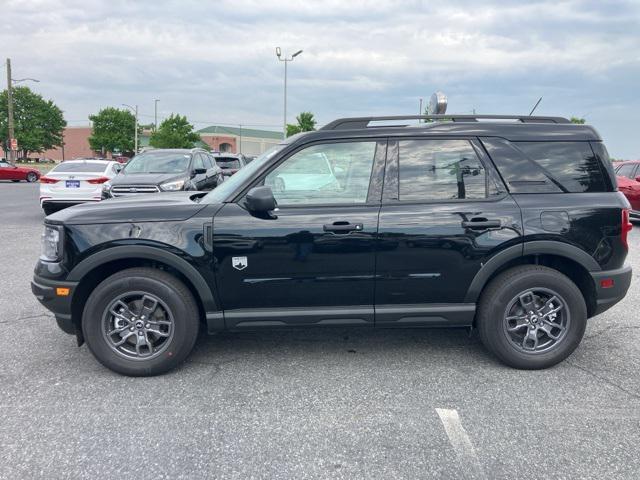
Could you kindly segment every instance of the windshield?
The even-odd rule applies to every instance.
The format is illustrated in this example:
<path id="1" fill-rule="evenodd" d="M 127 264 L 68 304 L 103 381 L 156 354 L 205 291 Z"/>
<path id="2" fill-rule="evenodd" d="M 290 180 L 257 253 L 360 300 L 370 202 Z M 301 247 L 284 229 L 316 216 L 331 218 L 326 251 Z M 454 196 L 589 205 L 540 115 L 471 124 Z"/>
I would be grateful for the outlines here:
<path id="1" fill-rule="evenodd" d="M 239 169 L 240 167 L 240 163 L 238 159 L 232 158 L 224 158 L 220 157 L 215 159 L 218 166 L 222 169 Z"/>
<path id="2" fill-rule="evenodd" d="M 75 173 L 99 173 L 104 171 L 108 163 L 86 162 L 63 162 L 58 165 L 52 169 L 50 173 L 74 172 Z"/>
<path id="3" fill-rule="evenodd" d="M 177 152 L 148 152 L 136 156 L 127 163 L 123 170 L 124 174 L 153 173 L 180 173 L 186 171 L 188 167 L 190 159 L 190 154 Z"/>
<path id="4" fill-rule="evenodd" d="M 203 197 L 202 202 L 209 203 L 217 203 L 224 202 L 230 194 L 234 191 L 248 179 L 254 176 L 255 173 L 271 158 L 278 152 L 284 148 L 287 144 L 279 144 L 266 151 L 248 165 L 241 169 L 234 175 Z"/>

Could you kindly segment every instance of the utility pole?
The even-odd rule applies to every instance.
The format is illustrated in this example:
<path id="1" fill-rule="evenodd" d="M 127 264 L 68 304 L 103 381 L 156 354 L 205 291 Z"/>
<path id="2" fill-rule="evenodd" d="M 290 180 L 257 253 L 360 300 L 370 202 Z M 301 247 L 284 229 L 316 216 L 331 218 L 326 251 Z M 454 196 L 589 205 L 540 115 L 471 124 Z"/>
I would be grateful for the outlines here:
<path id="1" fill-rule="evenodd" d="M 157 131 L 158 126 L 157 121 L 157 107 L 159 100 L 160 99 L 155 99 L 154 102 L 154 132 Z"/>
<path id="2" fill-rule="evenodd" d="M 138 105 L 133 106 L 126 104 L 122 104 L 122 106 L 124 106 L 128 108 L 135 113 L 135 124 L 134 145 L 134 154 L 135 156 L 138 152 Z"/>
<path id="3" fill-rule="evenodd" d="M 12 163 L 15 163 L 14 152 L 12 148 L 11 142 L 14 137 L 14 122 L 13 109 L 12 86 L 11 66 L 11 62 L 10 58 L 6 58 L 7 82 L 7 88 L 8 110 L 8 156 L 7 160 Z"/>
<path id="4" fill-rule="evenodd" d="M 300 50 L 295 53 L 289 58 L 287 58 L 286 53 L 282 59 L 282 53 L 280 47 L 276 47 L 276 54 L 279 60 L 284 62 L 284 107 L 283 130 L 283 139 L 286 139 L 287 123 L 287 64 L 295 59 L 294 58 L 303 52 L 303 50 Z"/>

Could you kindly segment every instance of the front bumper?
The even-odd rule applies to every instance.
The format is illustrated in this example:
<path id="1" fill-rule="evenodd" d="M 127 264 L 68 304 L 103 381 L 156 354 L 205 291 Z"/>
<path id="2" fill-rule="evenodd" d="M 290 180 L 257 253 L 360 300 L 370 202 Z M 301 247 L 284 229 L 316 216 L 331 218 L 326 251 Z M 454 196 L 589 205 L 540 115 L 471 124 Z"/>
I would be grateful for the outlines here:
<path id="1" fill-rule="evenodd" d="M 599 272 L 590 272 L 593 279 L 596 291 L 596 309 L 593 315 L 597 315 L 609 309 L 624 298 L 630 286 L 632 275 L 632 269 L 630 264 L 619 269 Z"/>
<path id="2" fill-rule="evenodd" d="M 77 286 L 77 282 L 68 282 L 48 279 L 35 275 L 31 283 L 31 288 L 33 293 L 41 304 L 53 313 L 59 327 L 65 332 L 69 334 L 78 334 L 78 326 L 73 322 L 71 309 L 72 297 Z"/>

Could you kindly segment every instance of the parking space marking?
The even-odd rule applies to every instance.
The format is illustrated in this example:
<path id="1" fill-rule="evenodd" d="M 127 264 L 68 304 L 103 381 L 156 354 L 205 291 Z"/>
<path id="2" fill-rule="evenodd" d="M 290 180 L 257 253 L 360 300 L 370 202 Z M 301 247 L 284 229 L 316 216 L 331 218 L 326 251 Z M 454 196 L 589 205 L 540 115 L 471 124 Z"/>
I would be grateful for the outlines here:
<path id="1" fill-rule="evenodd" d="M 453 447 L 457 455 L 466 478 L 475 479 L 485 479 L 487 478 L 477 455 L 469 437 L 460 420 L 457 410 L 436 408 L 436 411 L 439 416 L 449 440 Z"/>

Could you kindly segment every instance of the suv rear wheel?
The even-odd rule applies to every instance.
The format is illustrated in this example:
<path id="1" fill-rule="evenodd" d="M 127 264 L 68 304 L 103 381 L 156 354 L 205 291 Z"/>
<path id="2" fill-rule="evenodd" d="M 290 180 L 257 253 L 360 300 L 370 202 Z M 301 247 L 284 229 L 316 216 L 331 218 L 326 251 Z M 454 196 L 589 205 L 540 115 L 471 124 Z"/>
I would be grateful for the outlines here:
<path id="1" fill-rule="evenodd" d="M 569 278 L 557 271 L 543 266 L 531 265 L 517 267 L 507 270 L 491 281 L 483 293 L 479 306 L 477 322 L 481 340 L 485 346 L 507 365 L 523 369 L 541 369 L 550 367 L 564 360 L 576 349 L 582 338 L 586 327 L 587 313 L 584 299 L 579 289 Z"/>
<path id="2" fill-rule="evenodd" d="M 109 277 L 97 286 L 86 303 L 82 319 L 82 330 L 90 350 L 99 361 L 108 368 L 119 373 L 132 376 L 149 376 L 164 373 L 174 368 L 186 358 L 193 348 L 198 334 L 199 320 L 198 307 L 189 289 L 180 281 L 168 273 L 150 268 L 132 268 L 117 273 Z"/>

